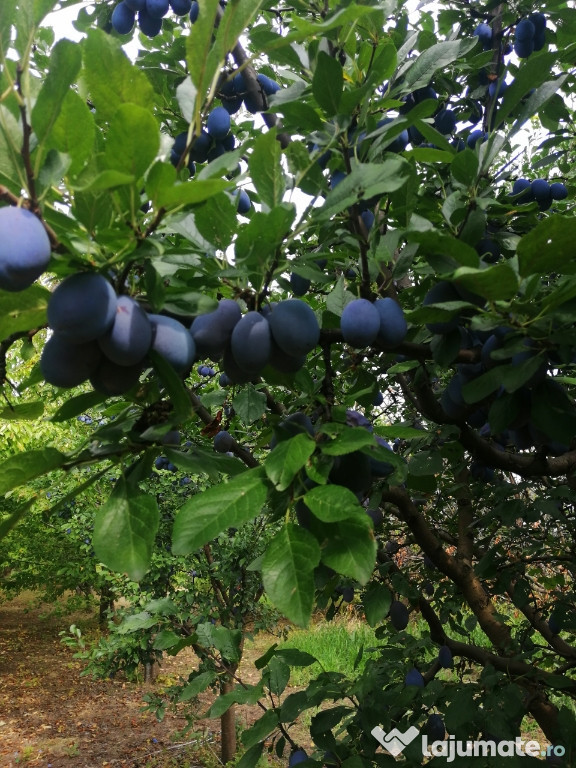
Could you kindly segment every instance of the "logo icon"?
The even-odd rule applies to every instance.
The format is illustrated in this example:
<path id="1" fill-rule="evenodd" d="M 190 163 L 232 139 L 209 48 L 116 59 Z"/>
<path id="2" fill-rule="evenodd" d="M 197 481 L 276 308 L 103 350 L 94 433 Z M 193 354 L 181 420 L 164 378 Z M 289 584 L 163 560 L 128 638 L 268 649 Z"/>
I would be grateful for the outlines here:
<path id="1" fill-rule="evenodd" d="M 371 734 L 387 751 L 395 757 L 399 755 L 403 750 L 407 746 L 419 735 L 419 730 L 412 725 L 404 734 L 395 728 L 387 734 L 383 730 L 379 725 L 372 729 Z"/>

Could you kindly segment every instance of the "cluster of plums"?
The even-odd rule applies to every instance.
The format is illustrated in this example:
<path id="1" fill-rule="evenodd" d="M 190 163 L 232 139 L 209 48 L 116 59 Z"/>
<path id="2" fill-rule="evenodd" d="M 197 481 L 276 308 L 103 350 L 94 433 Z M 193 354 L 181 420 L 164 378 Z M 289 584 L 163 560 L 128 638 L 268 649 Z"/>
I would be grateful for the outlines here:
<path id="1" fill-rule="evenodd" d="M 152 350 L 163 356 L 179 372 L 184 372 L 190 368 L 195 356 L 195 344 L 187 328 L 178 321 L 166 316 L 146 313 L 136 300 L 124 295 L 117 296 L 112 286 L 101 274 L 85 272 L 68 276 L 52 293 L 47 310 L 48 325 L 53 331 L 42 352 L 40 364 L 44 379 L 55 386 L 70 388 L 89 380 L 95 390 L 106 395 L 122 394 L 136 385 L 145 366 L 148 353 Z"/>
<path id="2" fill-rule="evenodd" d="M 249 87 L 245 76 L 242 71 L 231 72 L 221 83 L 218 90 L 218 96 L 222 103 L 223 108 L 230 114 L 238 112 L 242 105 L 253 115 L 262 109 L 261 98 L 256 97 Z M 280 84 L 260 72 L 256 77 L 260 92 L 259 96 L 269 97 L 273 95 L 281 88 Z"/>
<path id="3" fill-rule="evenodd" d="M 46 271 L 50 260 L 51 252 L 51 244 L 43 224 L 33 213 L 26 209 L 12 206 L 0 207 L 0 289 L 12 292 L 16 292 L 24 290 L 34 283 L 37 278 Z"/>
<path id="4" fill-rule="evenodd" d="M 515 28 L 514 45 L 514 51 L 519 58 L 527 58 L 535 51 L 539 51 L 544 47 L 545 43 L 546 17 L 542 12 L 533 12 L 529 17 L 519 21 Z"/>
<path id="5" fill-rule="evenodd" d="M 139 26 L 142 33 L 151 38 L 159 34 L 162 28 L 163 19 L 171 9 L 178 17 L 189 14 L 192 24 L 198 18 L 199 6 L 197 0 L 122 0 L 114 8 L 111 18 L 111 24 L 115 31 L 122 35 L 131 33 L 137 20 Z"/>
<path id="6" fill-rule="evenodd" d="M 342 313 L 340 324 L 342 335 L 345 342 L 356 348 L 364 348 L 376 342 L 392 349 L 400 345 L 403 341 L 407 332 L 407 324 L 401 306 L 393 299 L 388 297 L 372 302 L 362 298 L 353 300 L 347 304 Z"/>
<path id="7" fill-rule="evenodd" d="M 217 106 L 207 115 L 206 128 L 193 140 L 188 153 L 188 168 L 192 176 L 195 172 L 195 162 L 202 163 L 208 162 L 235 148 L 235 138 L 231 130 L 231 122 L 230 115 L 223 107 Z M 171 152 L 170 159 L 175 166 L 179 164 L 186 149 L 188 135 L 186 131 L 176 135 Z"/>
<path id="8" fill-rule="evenodd" d="M 543 429 L 534 427 L 531 420 L 532 404 L 543 397 L 555 402 L 567 412 L 572 412 L 573 407 L 563 387 L 548 375 L 548 368 L 563 362 L 554 357 L 555 353 L 546 350 L 529 337 L 520 335 L 513 327 L 499 327 L 490 332 L 468 331 L 461 324 L 465 318 L 465 312 L 448 320 L 427 323 L 427 328 L 433 333 L 442 335 L 459 332 L 465 347 L 477 349 L 480 357 L 477 362 L 457 365 L 456 371 L 441 394 L 440 403 L 444 412 L 450 419 L 464 421 L 479 432 L 480 436 L 493 441 L 494 446 L 499 450 L 505 450 L 509 445 L 519 451 L 535 447 L 543 449 L 549 454 L 558 455 L 565 453 L 571 447 L 552 439 Z M 509 395 L 502 389 L 473 405 L 466 403 L 462 390 L 465 385 L 493 368 L 507 363 L 516 366 L 532 363 L 534 371 L 528 380 L 513 393 L 510 408 L 510 422 L 507 429 L 496 435 L 492 434 L 488 422 L 489 409 L 493 402 Z M 438 304 L 448 302 L 467 301 L 477 305 L 485 302 L 469 292 L 448 281 L 440 281 L 425 295 L 423 305 Z M 475 478 L 489 482 L 494 478 L 493 469 L 476 462 L 471 470 Z"/>
<path id="9" fill-rule="evenodd" d="M 536 201 L 541 212 L 547 210 L 551 207 L 553 201 L 558 201 L 566 199 L 568 192 L 566 186 L 561 182 L 554 182 L 550 183 L 545 179 L 536 179 L 531 181 L 523 178 L 515 180 L 511 194 L 516 197 L 516 202 L 522 204 Z"/>

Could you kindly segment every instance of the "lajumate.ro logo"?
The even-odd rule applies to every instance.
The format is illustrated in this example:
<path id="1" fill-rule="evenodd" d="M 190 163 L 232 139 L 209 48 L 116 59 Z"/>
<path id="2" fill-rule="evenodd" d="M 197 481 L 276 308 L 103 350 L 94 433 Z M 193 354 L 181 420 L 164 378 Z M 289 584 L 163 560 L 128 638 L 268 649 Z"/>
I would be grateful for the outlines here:
<path id="1" fill-rule="evenodd" d="M 421 739 L 422 754 L 427 757 L 438 756 L 447 757 L 446 763 L 454 761 L 455 757 L 491 757 L 495 756 L 506 757 L 519 756 L 542 757 L 550 756 L 561 757 L 565 755 L 565 748 L 561 745 L 550 745 L 544 746 L 534 740 L 524 740 L 519 737 L 514 740 L 502 740 L 497 742 L 493 740 L 460 741 L 451 735 L 444 740 L 440 740 L 429 743 L 427 736 L 423 735 Z M 413 726 L 403 733 L 396 728 L 387 733 L 377 725 L 371 732 L 375 739 L 391 754 L 396 757 L 421 734 L 419 730 Z"/>

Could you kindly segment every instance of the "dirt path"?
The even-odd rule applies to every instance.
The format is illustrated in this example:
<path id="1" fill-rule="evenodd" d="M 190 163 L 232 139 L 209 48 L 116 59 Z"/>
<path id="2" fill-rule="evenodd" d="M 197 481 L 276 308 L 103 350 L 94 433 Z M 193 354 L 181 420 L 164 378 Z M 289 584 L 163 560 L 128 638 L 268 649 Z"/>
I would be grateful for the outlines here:
<path id="1" fill-rule="evenodd" d="M 67 629 L 72 622 L 94 627 L 96 622 L 87 615 L 43 618 L 40 608 L 29 609 L 29 600 L 22 598 L 0 606 L 0 768 L 19 768 L 23 766 L 41 766 L 45 768 L 144 768 L 182 764 L 175 757 L 183 751 L 175 749 L 171 736 L 185 725 L 185 720 L 170 713 L 159 724 L 153 714 L 141 712 L 144 686 L 117 680 L 94 680 L 89 677 L 80 677 L 82 662 L 73 658 L 73 651 L 62 645 L 58 633 Z M 161 674 L 177 677 L 192 660 L 179 657 L 167 660 Z M 218 734 L 206 733 L 205 738 L 213 741 L 216 754 Z M 192 739 L 197 733 L 183 739 Z"/>

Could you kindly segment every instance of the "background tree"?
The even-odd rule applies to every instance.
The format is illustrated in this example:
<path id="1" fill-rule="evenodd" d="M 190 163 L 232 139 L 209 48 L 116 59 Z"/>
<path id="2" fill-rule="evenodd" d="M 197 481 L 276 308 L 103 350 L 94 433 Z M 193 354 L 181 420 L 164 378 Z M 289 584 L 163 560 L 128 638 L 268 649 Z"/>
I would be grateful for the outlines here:
<path id="1" fill-rule="evenodd" d="M 0 492 L 17 498 L 29 481 L 63 470 L 78 481 L 65 500 L 88 491 L 112 467 L 116 484 L 95 515 L 92 543 L 97 560 L 139 582 L 150 567 L 161 507 L 145 483 L 164 439 L 166 460 L 186 472 L 213 467 L 208 486 L 185 501 L 175 518 L 171 550 L 179 557 L 198 552 L 223 532 L 265 515 L 277 528 L 256 568 L 270 601 L 294 623 L 306 625 L 315 604 L 331 606 L 336 590 L 359 588 L 366 618 L 382 636 L 382 650 L 357 681 L 326 673 L 301 693 L 282 699 L 294 659 L 272 648 L 260 662 L 273 706 L 244 738 L 246 764 L 256 760 L 268 736 L 279 731 L 278 752 L 291 740 L 287 723 L 325 700 L 343 700 L 312 721 L 313 742 L 337 762 L 392 764 L 370 731 L 432 724 L 462 740 L 490 734 L 496 739 L 515 739 L 530 714 L 549 741 L 573 755 L 574 713 L 574 398 L 573 113 L 574 13 L 569 3 L 473 5 L 440 2 L 436 10 L 412 12 L 403 2 L 171 2 L 102 2 L 78 14 L 81 43 L 55 39 L 40 23 L 55 2 L 20 0 L 0 18 L 0 235 L 0 329 L 6 420 L 47 417 L 58 424 L 90 410 L 111 417 L 85 441 L 51 440 L 32 449 L 10 442 L 0 469 Z M 35 499 L 23 496 L 0 522 L 2 535 L 34 511 Z M 419 639 L 406 632 L 406 611 L 421 611 L 429 631 Z M 217 387 L 201 390 L 195 361 L 219 374 Z M 139 53 L 132 63 L 121 47 L 139 30 Z M 416 741 L 404 753 L 410 765 L 424 760 Z M 225 705 L 248 695 L 240 686 L 226 693 Z M 173 430 L 184 429 L 192 444 L 180 447 Z"/>

